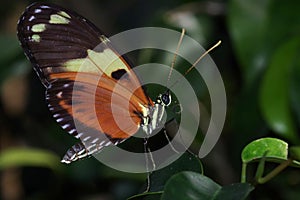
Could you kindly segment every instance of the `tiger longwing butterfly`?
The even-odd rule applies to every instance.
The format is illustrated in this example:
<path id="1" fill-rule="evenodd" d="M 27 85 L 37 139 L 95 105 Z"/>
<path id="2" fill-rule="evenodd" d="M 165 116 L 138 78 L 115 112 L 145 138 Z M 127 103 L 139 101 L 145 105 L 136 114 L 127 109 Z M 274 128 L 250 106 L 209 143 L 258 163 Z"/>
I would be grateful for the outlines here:
<path id="1" fill-rule="evenodd" d="M 103 147 L 120 143 L 136 133 L 141 126 L 148 136 L 159 126 L 166 107 L 171 103 L 171 97 L 169 92 L 159 95 L 155 103 L 148 97 L 143 89 L 137 76 L 131 71 L 131 67 L 124 56 L 119 55 L 117 51 L 113 48 L 108 38 L 92 23 L 75 12 L 68 10 L 56 5 L 43 3 L 34 3 L 27 8 L 20 18 L 17 27 L 17 34 L 26 55 L 31 62 L 42 83 L 46 88 L 46 98 L 49 109 L 58 124 L 70 134 L 81 141 L 70 148 L 62 159 L 62 163 L 70 163 L 79 159 L 100 151 Z M 118 109 L 118 115 L 126 126 L 120 129 L 114 118 L 112 110 L 113 106 Z M 86 96 L 94 93 L 94 102 L 87 101 Z M 78 124 L 86 129 L 78 131 Z M 106 66 L 110 60 L 114 60 L 110 65 Z M 101 43 L 103 48 L 96 48 Z M 112 96 L 115 97 L 112 103 Z"/>

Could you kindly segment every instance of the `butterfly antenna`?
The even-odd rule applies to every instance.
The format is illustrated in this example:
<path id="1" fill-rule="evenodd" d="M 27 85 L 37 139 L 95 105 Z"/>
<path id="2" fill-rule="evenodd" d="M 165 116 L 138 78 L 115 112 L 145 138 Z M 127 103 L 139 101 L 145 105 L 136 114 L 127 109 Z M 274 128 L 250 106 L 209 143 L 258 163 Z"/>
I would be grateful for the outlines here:
<path id="1" fill-rule="evenodd" d="M 174 68 L 176 60 L 178 55 L 179 49 L 181 45 L 183 38 L 185 34 L 185 30 L 183 27 L 180 38 L 177 45 L 176 50 L 174 54 L 173 60 L 172 61 L 170 70 L 168 76 L 167 80 L 167 84 L 166 85 L 168 86 L 169 81 L 171 77 L 172 72 Z"/>
<path id="2" fill-rule="evenodd" d="M 221 43 L 220 39 L 216 44 L 202 54 L 194 63 L 184 74 L 184 76 L 178 79 L 177 80 L 177 81 L 170 86 L 170 88 L 177 84 L 180 80 L 188 74 L 202 59 L 214 49 L 220 45 Z"/>

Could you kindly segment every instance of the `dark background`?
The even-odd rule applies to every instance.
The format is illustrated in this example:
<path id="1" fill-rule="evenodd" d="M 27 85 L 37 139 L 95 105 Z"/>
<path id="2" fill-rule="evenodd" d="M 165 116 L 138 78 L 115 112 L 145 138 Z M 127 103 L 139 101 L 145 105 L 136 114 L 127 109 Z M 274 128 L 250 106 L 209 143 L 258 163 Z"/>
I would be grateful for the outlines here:
<path id="1" fill-rule="evenodd" d="M 107 0 L 100 1 L 92 0 L 78 1 L 74 0 L 58 1 L 49 1 L 78 12 L 94 23 L 109 36 L 129 29 L 147 26 L 171 28 L 180 31 L 182 27 L 186 29 L 188 35 L 195 39 L 207 49 L 219 40 L 223 43 L 210 54 L 219 68 L 225 84 L 228 101 L 228 109 L 226 123 L 221 138 L 212 152 L 203 160 L 204 174 L 223 185 L 240 181 L 241 160 L 240 155 L 243 147 L 253 140 L 262 137 L 276 137 L 284 140 L 292 145 L 299 145 L 300 103 L 300 64 L 299 60 L 300 40 L 300 3 L 296 0 L 287 1 L 275 0 L 263 1 L 259 0 L 249 1 L 244 0 L 216 1 L 194 1 L 190 0 L 160 1 L 131 0 L 127 1 Z M 59 160 L 67 149 L 76 142 L 55 123 L 47 109 L 44 97 L 44 89 L 25 57 L 16 37 L 16 27 L 18 19 L 24 10 L 32 1 L 11 1 L 0 1 L 0 146 L 0 199 L 62 199 L 66 198 L 81 199 L 123 199 L 139 192 L 145 182 L 146 174 L 130 174 L 116 171 L 103 165 L 92 158 L 67 166 L 60 164 Z M 259 186 L 251 195 L 251 199 L 300 199 L 300 170 L 290 168 L 267 184 Z M 9 150 L 24 151 L 24 149 L 32 150 L 33 161 L 19 153 L 13 163 L 3 159 Z M 200 92 L 199 101 L 209 105 L 209 97 L 205 92 L 201 92 L 201 85 L 195 86 Z M 165 59 L 163 54 L 154 54 L 150 59 L 158 62 Z M 134 62 L 148 62 L 139 57 L 139 52 L 131 56 Z M 50 161 L 46 165 L 39 164 L 38 159 Z M 40 156 L 33 153 L 43 152 Z"/>

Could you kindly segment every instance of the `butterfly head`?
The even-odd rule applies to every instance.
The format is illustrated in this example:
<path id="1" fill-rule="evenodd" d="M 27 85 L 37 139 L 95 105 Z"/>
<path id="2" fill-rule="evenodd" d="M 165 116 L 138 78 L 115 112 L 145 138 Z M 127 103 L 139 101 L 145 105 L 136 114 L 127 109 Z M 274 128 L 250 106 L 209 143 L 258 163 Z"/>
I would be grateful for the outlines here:
<path id="1" fill-rule="evenodd" d="M 156 103 L 161 105 L 164 106 L 169 106 L 171 103 L 171 97 L 170 90 L 167 90 L 167 91 L 161 94 L 160 93 L 156 100 Z"/>

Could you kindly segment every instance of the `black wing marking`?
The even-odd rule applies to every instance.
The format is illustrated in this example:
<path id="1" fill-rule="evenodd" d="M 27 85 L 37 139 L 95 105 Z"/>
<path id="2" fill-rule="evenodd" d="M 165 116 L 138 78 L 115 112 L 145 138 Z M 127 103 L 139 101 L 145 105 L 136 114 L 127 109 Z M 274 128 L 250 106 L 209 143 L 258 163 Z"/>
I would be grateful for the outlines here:
<path id="1" fill-rule="evenodd" d="M 62 64 L 71 59 L 86 58 L 88 49 L 93 49 L 102 42 L 106 38 L 102 32 L 94 25 L 86 19 L 76 13 L 53 4 L 39 3 L 34 3 L 26 8 L 19 20 L 17 28 L 17 34 L 26 55 L 33 64 L 35 69 L 43 84 L 47 87 L 50 82 L 48 75 L 51 73 L 60 72 L 65 70 Z M 58 18 L 56 21 L 52 19 L 53 17 Z"/>

